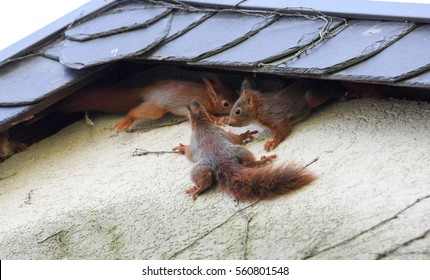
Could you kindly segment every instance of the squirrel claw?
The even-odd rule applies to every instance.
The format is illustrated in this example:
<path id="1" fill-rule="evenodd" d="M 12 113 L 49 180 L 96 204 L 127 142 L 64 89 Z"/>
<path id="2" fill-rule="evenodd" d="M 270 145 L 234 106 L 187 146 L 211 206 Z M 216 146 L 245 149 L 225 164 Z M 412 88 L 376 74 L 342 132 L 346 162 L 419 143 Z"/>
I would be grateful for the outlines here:
<path id="1" fill-rule="evenodd" d="M 124 131 L 126 130 L 130 132 L 131 130 L 131 126 L 133 122 L 126 119 L 124 119 L 116 124 L 115 125 L 115 129 L 117 132 Z"/>
<path id="2" fill-rule="evenodd" d="M 176 152 L 180 154 L 185 154 L 185 146 L 183 144 L 179 144 L 178 146 L 172 148 L 172 151 Z"/>
<path id="3" fill-rule="evenodd" d="M 187 194 L 191 195 L 193 200 L 197 200 L 196 199 L 199 194 L 199 192 L 200 192 L 198 187 L 196 186 L 194 186 L 186 190 L 186 194 Z"/>
<path id="4" fill-rule="evenodd" d="M 263 161 L 270 162 L 278 158 L 278 157 L 275 153 L 274 155 L 266 156 L 262 155 L 264 156 L 261 156 L 260 160 Z"/>
<path id="5" fill-rule="evenodd" d="M 129 126 L 128 125 L 124 125 L 121 121 L 119 124 L 118 122 L 115 126 L 115 130 L 118 132 L 124 131 L 125 130 L 129 128 Z"/>
<path id="6" fill-rule="evenodd" d="M 271 152 L 270 151 L 274 150 L 274 148 L 279 144 L 277 143 L 273 140 L 269 140 L 269 142 L 268 140 L 264 146 L 264 150 L 267 152 Z"/>
<path id="7" fill-rule="evenodd" d="M 241 134 L 240 135 L 243 140 L 243 141 L 247 139 L 250 141 L 254 140 L 254 136 L 252 136 L 258 133 L 258 130 L 252 130 L 254 131 L 247 130 L 247 131 Z"/>

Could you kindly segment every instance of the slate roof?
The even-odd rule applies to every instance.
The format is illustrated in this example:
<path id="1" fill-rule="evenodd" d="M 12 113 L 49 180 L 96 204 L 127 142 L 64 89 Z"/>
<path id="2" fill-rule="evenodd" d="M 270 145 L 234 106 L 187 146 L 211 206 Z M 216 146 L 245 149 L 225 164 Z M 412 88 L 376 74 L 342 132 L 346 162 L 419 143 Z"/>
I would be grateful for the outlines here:
<path id="1" fill-rule="evenodd" d="M 149 63 L 164 63 L 238 71 L 265 73 L 287 76 L 350 81 L 430 89 L 430 5 L 374 2 L 370 1 L 356 1 L 341 5 L 342 1 L 252 0 L 164 1 L 114 1 L 101 0 L 93 1 L 26 39 L 0 52 L 0 132 L 29 118 L 111 70 L 116 61 L 131 61 Z"/>

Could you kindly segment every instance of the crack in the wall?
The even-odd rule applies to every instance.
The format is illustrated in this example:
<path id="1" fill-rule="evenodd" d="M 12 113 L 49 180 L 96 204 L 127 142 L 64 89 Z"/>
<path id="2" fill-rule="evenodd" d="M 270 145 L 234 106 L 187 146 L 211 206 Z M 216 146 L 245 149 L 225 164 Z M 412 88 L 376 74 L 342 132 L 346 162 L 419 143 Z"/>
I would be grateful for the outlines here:
<path id="1" fill-rule="evenodd" d="M 17 173 L 18 172 L 14 172 L 10 174 L 3 177 L 0 177 L 0 181 L 3 180 L 4 180 L 11 177 L 15 176 Z"/>
<path id="2" fill-rule="evenodd" d="M 238 201 L 236 201 L 237 212 L 240 212 L 241 215 L 244 220 L 245 224 L 245 235 L 242 243 L 243 247 L 243 252 L 242 256 L 245 261 L 247 258 L 247 245 L 249 234 L 249 224 L 253 216 L 250 216 L 245 213 L 244 212 L 245 209 L 250 207 L 258 203 L 261 200 L 258 200 L 243 208 L 240 208 Z"/>
<path id="3" fill-rule="evenodd" d="M 49 236 L 41 241 L 40 241 L 36 243 L 41 244 L 45 242 L 50 239 L 55 238 L 56 242 L 59 244 L 63 241 L 61 241 L 63 234 L 64 236 L 65 231 L 64 230 L 60 230 L 60 231 L 53 234 Z"/>
<path id="4" fill-rule="evenodd" d="M 217 229 L 221 227 L 228 222 L 235 216 L 239 213 L 243 213 L 242 211 L 256 204 L 258 201 L 255 202 L 243 208 L 241 208 L 236 211 L 225 220 L 219 224 L 209 230 L 205 233 L 200 236 L 190 243 L 183 248 L 177 251 L 171 255 L 166 259 L 170 260 L 173 259 L 193 246 L 199 241 L 213 232 Z M 248 235 L 248 226 L 249 220 L 246 226 L 246 233 L 244 243 L 244 258 L 246 254 L 246 247 Z"/>
<path id="5" fill-rule="evenodd" d="M 418 240 L 425 239 L 429 234 L 430 236 L 430 229 L 425 232 L 417 237 L 409 240 L 383 253 L 378 254 L 376 258 L 378 260 L 383 259 L 387 257 L 396 251 L 413 243 Z"/>
<path id="6" fill-rule="evenodd" d="M 413 203 L 410 205 L 399 211 L 393 216 L 385 220 L 384 220 L 368 229 L 361 232 L 345 240 L 334 245 L 324 249 L 318 252 L 307 255 L 303 257 L 304 260 L 309 259 L 319 255 L 333 249 L 337 247 L 342 246 L 356 239 L 361 236 L 378 228 L 390 222 L 391 221 L 396 219 L 402 214 L 417 204 L 426 199 L 430 198 L 430 195 L 426 195 L 426 196 L 419 198 Z M 414 239 L 410 240 L 412 242 L 420 238 L 419 237 Z M 395 247 L 394 251 L 398 249 L 396 248 Z M 428 230 L 427 232 L 424 234 L 428 234 Z M 402 246 L 401 244 L 400 247 Z"/>
<path id="7" fill-rule="evenodd" d="M 228 217 L 227 219 L 216 226 L 209 230 L 205 233 L 197 238 L 189 244 L 183 248 L 177 251 L 167 258 L 169 260 L 173 259 L 180 254 L 184 252 L 188 249 L 190 248 L 199 241 L 210 234 L 214 231 L 219 228 L 225 224 L 239 212 L 235 212 L 235 213 Z"/>

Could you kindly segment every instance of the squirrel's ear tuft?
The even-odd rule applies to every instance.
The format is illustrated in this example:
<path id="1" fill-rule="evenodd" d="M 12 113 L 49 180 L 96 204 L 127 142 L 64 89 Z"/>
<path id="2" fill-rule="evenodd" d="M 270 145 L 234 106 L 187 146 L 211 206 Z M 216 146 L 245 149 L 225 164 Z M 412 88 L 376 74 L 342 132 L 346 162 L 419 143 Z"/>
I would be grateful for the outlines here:
<path id="1" fill-rule="evenodd" d="M 250 79 L 245 79 L 242 83 L 241 91 L 243 94 L 243 91 L 247 89 L 251 89 L 251 84 L 249 80 Z"/>
<path id="2" fill-rule="evenodd" d="M 189 113 L 194 114 L 198 114 L 199 111 L 201 111 L 201 106 L 199 102 L 195 101 L 192 102 L 192 103 L 187 106 Z"/>
<path id="3" fill-rule="evenodd" d="M 249 84 L 249 82 L 246 86 L 244 81 L 242 88 L 241 95 L 241 97 L 244 103 L 248 105 L 252 105 L 253 96 L 253 92 Z"/>
<path id="4" fill-rule="evenodd" d="M 241 96 L 244 102 L 249 105 L 251 106 L 253 102 L 253 89 L 251 85 L 251 81 L 247 78 L 243 81 L 241 91 Z"/>
<path id="5" fill-rule="evenodd" d="M 210 80 L 206 78 L 204 78 L 202 79 L 207 92 L 211 101 L 211 102 L 215 104 L 217 102 L 217 98 L 218 98 L 217 94 Z"/>

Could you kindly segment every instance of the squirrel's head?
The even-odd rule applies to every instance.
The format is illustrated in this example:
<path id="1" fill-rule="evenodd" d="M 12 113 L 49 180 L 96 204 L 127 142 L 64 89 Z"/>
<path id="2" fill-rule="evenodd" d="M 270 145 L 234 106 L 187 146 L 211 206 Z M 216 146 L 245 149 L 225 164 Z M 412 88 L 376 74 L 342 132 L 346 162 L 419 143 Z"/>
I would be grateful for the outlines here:
<path id="1" fill-rule="evenodd" d="M 213 75 L 207 78 L 203 78 L 203 82 L 210 99 L 212 106 L 213 110 L 212 114 L 220 114 L 224 115 L 229 114 L 230 110 L 231 110 L 232 106 L 238 97 L 234 90 L 233 90 L 220 80 L 219 76 Z"/>
<path id="2" fill-rule="evenodd" d="M 234 104 L 230 112 L 229 125 L 234 126 L 243 126 L 247 125 L 253 121 L 255 117 L 256 104 L 255 103 L 254 90 L 252 89 L 248 80 L 245 80 L 242 85 L 241 91 L 241 95 L 237 101 Z"/>
<path id="3" fill-rule="evenodd" d="M 191 104 L 187 106 L 188 110 L 188 118 L 192 126 L 193 131 L 194 130 L 197 124 L 207 123 L 211 124 L 212 120 L 210 116 L 204 107 L 200 105 L 197 101 L 195 101 L 191 103 Z"/>

